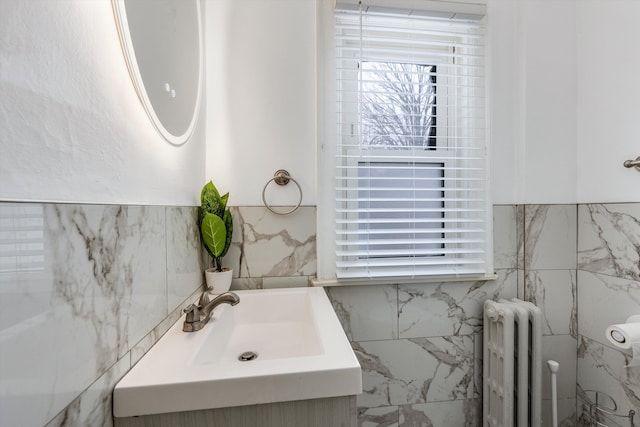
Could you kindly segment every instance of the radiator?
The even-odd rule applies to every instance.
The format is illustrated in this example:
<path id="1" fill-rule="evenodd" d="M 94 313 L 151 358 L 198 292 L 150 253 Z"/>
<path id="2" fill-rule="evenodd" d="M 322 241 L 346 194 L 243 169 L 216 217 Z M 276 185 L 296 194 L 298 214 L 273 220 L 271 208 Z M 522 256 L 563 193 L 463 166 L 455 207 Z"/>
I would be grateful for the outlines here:
<path id="1" fill-rule="evenodd" d="M 541 423 L 541 383 L 542 367 L 541 358 L 542 318 L 540 309 L 531 303 L 515 299 L 511 300 L 484 301 L 483 384 L 483 427 L 539 427 Z"/>

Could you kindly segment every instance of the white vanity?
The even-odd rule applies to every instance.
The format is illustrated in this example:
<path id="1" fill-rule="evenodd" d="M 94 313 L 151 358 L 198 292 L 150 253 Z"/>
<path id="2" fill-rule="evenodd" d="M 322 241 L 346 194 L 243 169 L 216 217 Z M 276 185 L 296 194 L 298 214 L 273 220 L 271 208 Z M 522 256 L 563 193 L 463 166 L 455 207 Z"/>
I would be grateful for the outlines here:
<path id="1" fill-rule="evenodd" d="M 114 413 L 116 426 L 201 425 L 247 426 L 350 426 L 356 423 L 355 396 L 362 391 L 361 368 L 323 288 L 293 288 L 287 289 L 237 291 L 241 302 L 235 306 L 224 304 L 216 308 L 211 321 L 198 332 L 182 332 L 183 318 L 179 320 L 121 381 L 114 389 Z"/>

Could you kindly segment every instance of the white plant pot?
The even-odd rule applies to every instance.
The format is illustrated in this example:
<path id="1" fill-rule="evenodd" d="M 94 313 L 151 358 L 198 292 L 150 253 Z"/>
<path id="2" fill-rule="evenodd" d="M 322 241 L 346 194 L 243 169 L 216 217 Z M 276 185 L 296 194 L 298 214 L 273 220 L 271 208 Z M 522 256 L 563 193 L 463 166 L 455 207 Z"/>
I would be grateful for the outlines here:
<path id="1" fill-rule="evenodd" d="M 232 269 L 224 268 L 219 272 L 214 268 L 210 268 L 205 271 L 206 282 L 207 286 L 212 294 L 220 294 L 225 292 L 230 289 L 233 273 Z"/>

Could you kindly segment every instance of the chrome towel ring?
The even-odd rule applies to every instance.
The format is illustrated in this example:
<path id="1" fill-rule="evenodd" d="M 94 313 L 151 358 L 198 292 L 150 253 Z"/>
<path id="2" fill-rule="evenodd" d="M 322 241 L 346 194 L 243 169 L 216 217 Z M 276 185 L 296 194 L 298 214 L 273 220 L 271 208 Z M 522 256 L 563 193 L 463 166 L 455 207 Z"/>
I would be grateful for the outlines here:
<path id="1" fill-rule="evenodd" d="M 262 199 L 265 206 L 268 210 L 275 214 L 281 215 L 285 215 L 290 214 L 297 210 L 300 206 L 302 202 L 303 194 L 301 187 L 297 181 L 284 169 L 281 169 L 276 171 L 274 175 L 265 185 L 262 192 Z M 272 181 L 281 186 L 287 185 L 289 181 L 293 181 L 298 188 L 300 196 L 298 201 L 295 207 L 287 211 L 281 212 L 275 210 L 267 203 L 265 195 L 266 190 L 268 186 Z"/>

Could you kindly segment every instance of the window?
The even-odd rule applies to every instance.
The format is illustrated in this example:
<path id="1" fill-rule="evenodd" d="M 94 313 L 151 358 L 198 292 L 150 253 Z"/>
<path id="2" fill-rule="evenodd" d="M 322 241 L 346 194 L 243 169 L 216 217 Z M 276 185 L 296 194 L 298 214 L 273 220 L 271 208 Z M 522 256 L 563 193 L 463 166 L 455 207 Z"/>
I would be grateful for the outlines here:
<path id="1" fill-rule="evenodd" d="M 436 18 L 412 11 L 379 12 L 365 5 L 356 9 L 335 10 L 336 119 L 335 170 L 335 275 L 337 279 L 378 279 L 393 278 L 464 277 L 485 275 L 491 270 L 490 227 L 491 212 L 488 207 L 484 97 L 484 27 L 478 18 L 463 20 Z"/>

